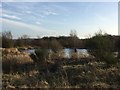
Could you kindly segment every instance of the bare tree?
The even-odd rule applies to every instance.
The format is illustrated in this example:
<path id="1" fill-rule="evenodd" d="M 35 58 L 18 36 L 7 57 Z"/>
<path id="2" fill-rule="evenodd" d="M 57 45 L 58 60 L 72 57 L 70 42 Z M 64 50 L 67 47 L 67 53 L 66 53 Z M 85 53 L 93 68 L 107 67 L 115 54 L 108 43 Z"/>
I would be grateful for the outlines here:
<path id="1" fill-rule="evenodd" d="M 76 30 L 72 30 L 70 31 L 71 43 L 73 46 L 74 51 L 77 52 L 76 49 L 78 43 L 78 39 Z"/>
<path id="2" fill-rule="evenodd" d="M 24 39 L 29 39 L 29 36 L 27 35 L 23 35 L 19 38 Z"/>
<path id="3" fill-rule="evenodd" d="M 76 30 L 71 30 L 70 32 L 70 36 L 73 37 L 77 37 L 77 33 Z"/>
<path id="4" fill-rule="evenodd" d="M 12 33 L 9 31 L 6 31 L 2 32 L 2 47 L 7 48 L 13 47 L 13 46 Z"/>

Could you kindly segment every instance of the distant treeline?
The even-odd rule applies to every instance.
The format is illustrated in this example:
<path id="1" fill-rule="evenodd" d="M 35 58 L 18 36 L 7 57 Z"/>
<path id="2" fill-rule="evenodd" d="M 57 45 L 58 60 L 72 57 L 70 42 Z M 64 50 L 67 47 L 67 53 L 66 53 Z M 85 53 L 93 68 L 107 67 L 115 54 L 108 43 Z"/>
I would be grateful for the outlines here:
<path id="1" fill-rule="evenodd" d="M 14 39 L 14 46 L 31 46 L 36 47 L 34 46 L 41 47 L 49 48 L 49 46 L 52 41 L 56 41 L 60 43 L 63 47 L 64 48 L 87 48 L 86 44 L 87 43 L 85 42 L 90 40 L 90 38 L 82 39 L 76 38 L 78 37 L 74 38 L 69 36 L 64 37 L 66 36 L 62 36 L 58 37 L 45 37 L 37 39 L 29 39 L 31 38 L 25 39 Z M 112 40 L 110 41 L 114 41 L 115 45 L 116 50 L 118 46 L 117 45 L 118 42 L 117 42 L 120 38 L 120 36 L 115 36 L 109 35 L 107 36 L 102 36 L 104 37 L 108 37 Z"/>
<path id="2" fill-rule="evenodd" d="M 58 37 L 46 37 L 34 39 L 26 38 L 28 39 L 14 39 L 14 42 L 15 46 L 28 46 L 39 47 L 50 48 L 51 41 L 52 42 L 54 42 L 54 45 L 57 41 L 63 48 L 85 48 L 85 40 L 87 39 L 79 39 L 78 37 L 74 38 L 69 36 L 62 36 Z"/>
<path id="3" fill-rule="evenodd" d="M 17 39 L 12 39 L 12 35 L 10 31 L 4 31 L 6 32 L 2 32 L 2 37 L 1 35 L 2 41 L 2 46 L 3 48 L 16 47 L 25 47 L 30 46 L 35 47 L 50 48 L 52 43 L 52 45 L 55 45 L 56 43 L 56 46 L 62 46 L 62 48 L 87 48 L 88 46 L 86 45 L 86 41 L 87 42 L 95 36 L 91 37 L 89 37 L 85 39 L 79 39 L 76 34 L 77 33 L 72 32 L 71 31 L 70 36 L 66 36 L 52 37 L 34 38 L 30 38 L 26 35 L 24 35 Z M 103 37 L 107 37 L 112 41 L 114 42 L 114 50 L 117 50 L 119 46 L 120 36 L 114 36 L 106 34 L 107 35 L 103 35 Z"/>

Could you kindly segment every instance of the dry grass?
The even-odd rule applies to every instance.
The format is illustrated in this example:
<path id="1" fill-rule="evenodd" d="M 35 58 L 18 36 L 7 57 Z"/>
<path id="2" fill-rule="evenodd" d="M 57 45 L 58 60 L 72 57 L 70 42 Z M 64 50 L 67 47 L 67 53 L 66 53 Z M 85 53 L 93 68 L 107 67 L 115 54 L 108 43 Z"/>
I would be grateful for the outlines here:
<path id="1" fill-rule="evenodd" d="M 108 67 L 106 63 L 104 62 L 100 62 L 96 60 L 94 59 L 96 58 L 83 58 L 79 58 L 75 60 L 69 59 L 65 59 L 59 58 L 57 62 L 56 60 L 54 63 L 61 62 L 65 63 L 61 65 L 57 71 L 53 72 L 46 72 L 40 68 L 45 68 L 43 67 L 38 67 L 40 66 L 32 67 L 26 67 L 30 69 L 30 71 L 28 72 L 21 72 L 19 71 L 23 68 L 24 70 L 26 65 L 25 63 L 32 63 L 32 62 L 31 58 L 23 54 L 22 55 L 24 56 L 19 55 L 19 56 L 12 54 L 4 54 L 3 57 L 3 66 L 6 66 L 2 69 L 6 69 L 10 68 L 12 70 L 16 67 L 20 66 L 20 68 L 16 70 L 18 71 L 16 72 L 10 72 L 6 74 L 3 74 L 3 88 L 83 88 L 81 89 L 88 88 L 115 88 L 119 89 L 120 87 L 120 62 L 114 65 L 112 65 Z M 10 67 L 8 66 L 12 66 L 12 68 Z M 30 64 L 27 65 L 30 66 Z M 19 65 L 24 65 L 22 66 L 21 66 Z"/>
<path id="2" fill-rule="evenodd" d="M 39 80 L 38 77 L 38 73 L 35 73 L 38 71 L 32 71 L 32 75 L 31 73 L 25 73 L 17 74 L 19 73 L 8 74 L 4 74 L 3 77 L 3 88 L 42 88 L 40 87 L 45 88 L 49 87 L 47 82 L 42 80 Z"/>
<path id="3" fill-rule="evenodd" d="M 20 66 L 27 64 L 32 64 L 33 62 L 33 61 L 27 53 L 21 53 L 15 49 L 15 52 L 13 48 L 12 50 L 7 49 L 3 49 L 2 54 L 2 68 L 3 72 L 10 72 L 15 71 L 21 68 Z"/>

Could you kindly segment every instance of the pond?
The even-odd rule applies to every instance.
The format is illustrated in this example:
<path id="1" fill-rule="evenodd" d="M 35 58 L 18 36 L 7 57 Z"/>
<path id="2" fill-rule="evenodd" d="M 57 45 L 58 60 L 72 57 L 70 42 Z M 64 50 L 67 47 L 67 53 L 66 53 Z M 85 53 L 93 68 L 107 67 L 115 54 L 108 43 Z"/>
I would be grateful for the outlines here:
<path id="1" fill-rule="evenodd" d="M 76 49 L 77 53 L 82 56 L 88 57 L 89 55 L 88 51 L 86 50 L 88 49 Z M 64 48 L 65 57 L 69 58 L 70 56 L 71 51 L 75 51 L 73 49 L 67 48 L 65 50 Z"/>
<path id="2" fill-rule="evenodd" d="M 76 52 L 80 55 L 87 57 L 89 56 L 87 49 L 76 49 Z M 66 48 L 62 51 L 64 51 L 64 55 L 66 55 L 63 57 L 69 58 L 70 57 L 70 53 L 75 50 L 68 48 Z M 34 54 L 35 53 L 35 49 L 27 49 L 29 50 L 25 50 L 23 51 L 29 54 Z"/>

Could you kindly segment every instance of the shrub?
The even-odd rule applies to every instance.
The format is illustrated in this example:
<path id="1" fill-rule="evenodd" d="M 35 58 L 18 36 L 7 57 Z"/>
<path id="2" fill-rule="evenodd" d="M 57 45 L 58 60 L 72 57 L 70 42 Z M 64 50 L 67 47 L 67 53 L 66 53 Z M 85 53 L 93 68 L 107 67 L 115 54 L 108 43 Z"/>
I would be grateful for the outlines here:
<path id="1" fill-rule="evenodd" d="M 120 37 L 119 37 L 115 44 L 116 44 L 116 46 L 118 53 L 118 59 L 120 59 Z"/>
<path id="2" fill-rule="evenodd" d="M 113 62 L 113 65 L 116 61 L 113 53 L 114 49 L 114 43 L 112 39 L 111 39 L 109 35 L 104 35 L 100 33 L 97 34 L 88 40 L 86 44 L 88 45 L 86 45 L 88 48 L 88 50 L 90 54 L 94 56 L 98 59 L 104 61 L 108 64 L 112 64 Z"/>
<path id="3" fill-rule="evenodd" d="M 114 64 L 118 61 L 117 60 L 114 56 L 114 54 L 110 52 L 106 52 L 103 56 L 103 59 L 107 64 L 112 65 L 110 64 Z"/>
<path id="4" fill-rule="evenodd" d="M 63 54 L 65 54 L 63 50 L 59 50 L 61 51 L 54 52 L 50 52 L 49 55 L 49 59 L 52 60 L 59 59 L 57 60 L 64 58 L 65 55 Z"/>
<path id="5" fill-rule="evenodd" d="M 50 46 L 50 50 L 49 55 L 51 59 L 55 59 L 62 58 L 64 57 L 63 46 L 55 39 L 51 41 Z"/>
<path id="6" fill-rule="evenodd" d="M 63 48 L 61 44 L 55 39 L 56 40 L 52 40 L 50 44 L 50 48 L 54 53 L 55 51 L 55 53 L 59 51 Z"/>
<path id="7" fill-rule="evenodd" d="M 43 64 L 45 62 L 46 62 L 48 55 L 48 50 L 47 49 L 43 49 L 39 48 L 40 49 L 35 50 L 35 53 L 34 58 L 32 53 L 31 57 L 33 58 L 34 62 L 41 64 L 39 63 Z"/>

